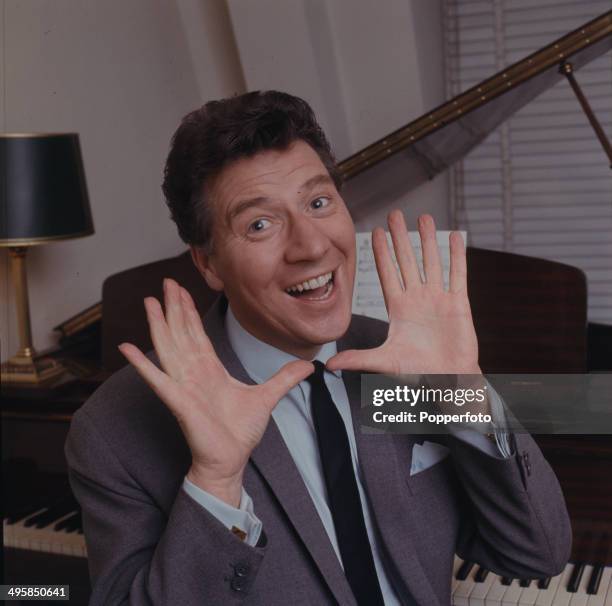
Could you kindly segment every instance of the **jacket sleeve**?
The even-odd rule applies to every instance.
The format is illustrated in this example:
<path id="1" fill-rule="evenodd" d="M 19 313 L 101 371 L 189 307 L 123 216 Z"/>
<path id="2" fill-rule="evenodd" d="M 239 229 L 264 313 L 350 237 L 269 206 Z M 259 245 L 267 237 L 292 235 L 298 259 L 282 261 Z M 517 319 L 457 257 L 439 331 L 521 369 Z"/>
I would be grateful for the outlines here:
<path id="1" fill-rule="evenodd" d="M 229 530 L 236 528 L 246 533 L 246 538 L 243 539 L 247 544 L 253 546 L 258 543 L 262 529 L 262 524 L 255 514 L 252 500 L 243 487 L 241 493 L 241 497 L 239 507 L 233 507 L 193 484 L 186 476 L 183 482 L 183 490 L 194 500 L 207 510 Z"/>
<path id="2" fill-rule="evenodd" d="M 92 588 L 90 606 L 130 605 L 135 606 L 240 604 L 248 594 L 265 554 L 265 547 L 252 547 L 243 542 L 179 486 L 175 500 L 169 512 L 163 511 L 127 471 L 85 411 L 80 410 L 73 418 L 65 449 L 71 486 L 81 506 Z"/>
<path id="3" fill-rule="evenodd" d="M 463 559 L 476 562 L 499 574 L 520 578 L 536 578 L 554 576 L 562 571 L 570 556 L 572 532 L 564 498 L 555 474 L 532 438 L 526 433 L 515 433 L 510 435 L 513 442 L 513 455 L 507 458 L 491 457 L 472 445 L 453 437 L 448 438 L 455 468 L 466 495 L 466 515 L 462 524 L 456 553 Z"/>

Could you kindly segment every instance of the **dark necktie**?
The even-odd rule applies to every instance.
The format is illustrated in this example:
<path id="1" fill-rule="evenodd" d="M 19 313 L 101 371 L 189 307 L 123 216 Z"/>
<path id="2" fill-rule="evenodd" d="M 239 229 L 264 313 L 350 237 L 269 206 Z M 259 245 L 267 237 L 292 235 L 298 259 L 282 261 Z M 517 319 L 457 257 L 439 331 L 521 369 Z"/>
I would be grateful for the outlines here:
<path id="1" fill-rule="evenodd" d="M 341 416 L 325 384 L 323 376 L 324 366 L 320 361 L 314 361 L 315 372 L 307 379 L 311 386 L 311 407 L 330 508 L 346 577 L 360 606 L 385 606 L 379 584 L 368 537 L 352 462 L 347 432 Z"/>

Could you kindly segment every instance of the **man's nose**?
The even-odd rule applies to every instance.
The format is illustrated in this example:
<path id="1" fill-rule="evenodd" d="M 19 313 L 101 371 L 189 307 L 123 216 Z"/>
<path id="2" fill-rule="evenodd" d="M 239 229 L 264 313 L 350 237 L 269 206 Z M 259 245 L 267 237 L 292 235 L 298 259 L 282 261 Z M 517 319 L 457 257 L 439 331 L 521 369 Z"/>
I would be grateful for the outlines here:
<path id="1" fill-rule="evenodd" d="M 309 217 L 300 217 L 292 219 L 285 252 L 287 262 L 294 263 L 302 261 L 315 260 L 322 257 L 326 253 L 330 247 L 331 243 L 329 238 L 321 225 L 317 225 L 317 220 Z"/>

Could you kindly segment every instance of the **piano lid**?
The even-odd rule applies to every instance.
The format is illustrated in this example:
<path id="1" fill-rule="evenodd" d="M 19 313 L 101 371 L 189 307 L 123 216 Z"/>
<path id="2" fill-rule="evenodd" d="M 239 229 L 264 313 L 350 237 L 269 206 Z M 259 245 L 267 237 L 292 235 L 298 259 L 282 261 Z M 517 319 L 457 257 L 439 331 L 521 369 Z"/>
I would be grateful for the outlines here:
<path id="1" fill-rule="evenodd" d="M 575 71 L 612 49 L 612 10 L 602 15 L 480 83 L 428 113 L 370 145 L 339 163 L 341 173 L 346 181 L 393 156 L 402 163 L 403 191 L 409 191 L 452 165 L 485 139 L 494 129 L 520 109 L 565 77 L 559 67 L 569 61 Z"/>

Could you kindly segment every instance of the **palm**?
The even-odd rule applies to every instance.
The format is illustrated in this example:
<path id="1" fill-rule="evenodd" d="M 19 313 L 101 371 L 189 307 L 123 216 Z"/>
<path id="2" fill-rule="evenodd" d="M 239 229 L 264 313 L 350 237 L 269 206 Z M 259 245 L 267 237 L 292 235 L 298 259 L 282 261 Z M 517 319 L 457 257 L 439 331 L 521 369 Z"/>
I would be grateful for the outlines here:
<path id="1" fill-rule="evenodd" d="M 228 476 L 237 473 L 261 438 L 267 426 L 275 402 L 266 399 L 266 395 L 260 387 L 246 385 L 233 378 L 218 361 L 199 356 L 192 359 L 185 359 L 181 377 L 167 395 L 167 404 L 171 410 L 176 410 L 177 419 L 191 448 L 195 464 L 216 468 L 221 475 Z M 190 402 L 189 406 L 181 408 L 182 402 Z M 216 394 L 223 394 L 221 402 Z"/>
<path id="2" fill-rule="evenodd" d="M 376 230 L 373 237 L 374 254 L 389 317 L 389 332 L 386 340 L 380 347 L 369 350 L 351 350 L 340 353 L 328 362 L 328 367 L 391 374 L 465 374 L 478 373 L 478 348 L 467 293 L 465 252 L 460 236 L 454 234 L 451 240 L 450 290 L 444 291 L 433 221 L 425 219 L 420 228 L 423 251 L 426 282 L 422 284 L 402 214 L 394 211 L 388 219 L 402 280 L 398 276 L 390 256 L 384 232 Z"/>
<path id="3" fill-rule="evenodd" d="M 192 465 L 205 470 L 210 477 L 227 478 L 240 475 L 252 451 L 260 440 L 268 424 L 273 408 L 289 389 L 310 374 L 313 369 L 312 364 L 302 361 L 290 362 L 268 381 L 260 385 L 247 385 L 233 378 L 222 365 L 204 331 L 200 317 L 189 294 L 174 281 L 165 280 L 166 317 L 157 299 L 149 298 L 145 301 L 151 336 L 163 370 L 158 369 L 139 349 L 130 344 L 121 344 L 121 351 L 176 417 L 192 453 Z"/>
<path id="4" fill-rule="evenodd" d="M 384 354 L 392 359 L 398 374 L 407 374 L 449 372 L 459 373 L 464 368 L 474 367 L 477 359 L 477 343 L 467 298 L 461 294 L 451 293 L 437 294 L 423 289 L 417 292 L 406 292 L 397 309 L 390 313 L 390 324 L 388 338 L 383 346 Z"/>

